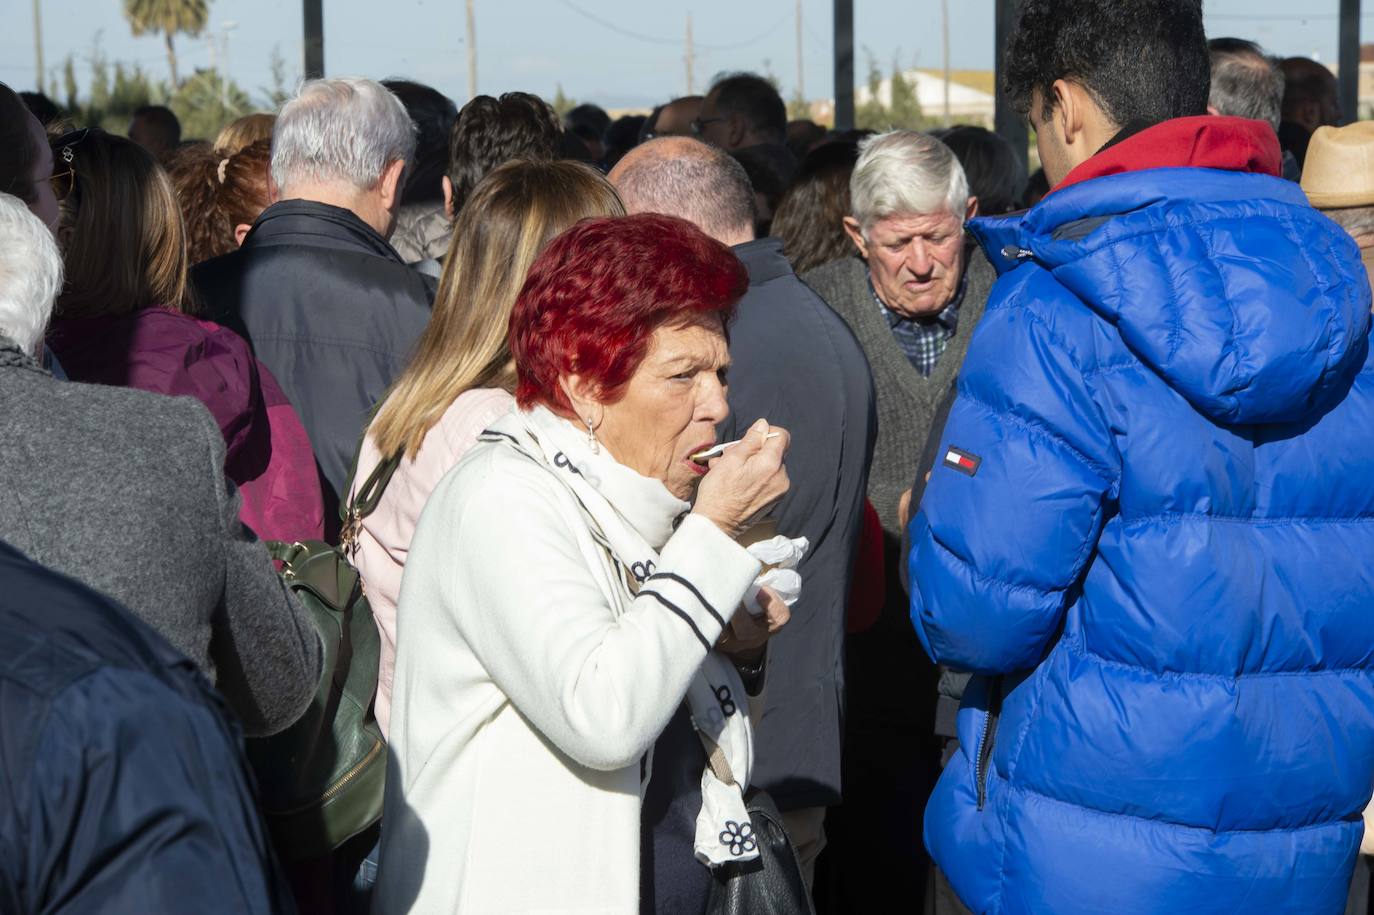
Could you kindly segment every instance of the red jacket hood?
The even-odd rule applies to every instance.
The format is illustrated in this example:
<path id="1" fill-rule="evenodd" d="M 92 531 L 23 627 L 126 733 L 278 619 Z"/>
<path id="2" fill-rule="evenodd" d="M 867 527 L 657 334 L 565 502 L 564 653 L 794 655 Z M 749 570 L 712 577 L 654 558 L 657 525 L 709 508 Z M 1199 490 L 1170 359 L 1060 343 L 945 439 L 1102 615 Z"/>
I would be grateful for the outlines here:
<path id="1" fill-rule="evenodd" d="M 1267 122 L 1242 118 L 1206 115 L 1172 119 L 1147 128 L 1098 153 L 1075 167 L 1051 192 L 1088 180 L 1126 172 L 1168 167 L 1192 167 L 1267 174 L 1273 176 L 1281 175 L 1282 156 L 1276 134 Z"/>

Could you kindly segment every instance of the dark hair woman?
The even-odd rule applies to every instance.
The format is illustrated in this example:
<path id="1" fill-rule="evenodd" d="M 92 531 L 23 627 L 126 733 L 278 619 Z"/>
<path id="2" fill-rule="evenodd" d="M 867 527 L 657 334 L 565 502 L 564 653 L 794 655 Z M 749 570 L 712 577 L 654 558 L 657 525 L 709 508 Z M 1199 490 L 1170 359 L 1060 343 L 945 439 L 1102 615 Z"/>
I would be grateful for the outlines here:
<path id="1" fill-rule="evenodd" d="M 53 140 L 54 180 L 61 212 L 57 235 L 65 257 L 66 285 L 59 299 L 48 342 L 73 380 L 133 387 L 164 394 L 193 396 L 202 401 L 217 420 L 226 444 L 225 473 L 238 487 L 242 498 L 241 519 L 263 539 L 300 540 L 322 536 L 323 504 L 309 440 L 294 410 L 270 374 L 253 356 L 246 343 L 230 330 L 192 316 L 184 225 L 168 175 L 147 151 L 130 141 L 95 129 L 84 129 Z"/>

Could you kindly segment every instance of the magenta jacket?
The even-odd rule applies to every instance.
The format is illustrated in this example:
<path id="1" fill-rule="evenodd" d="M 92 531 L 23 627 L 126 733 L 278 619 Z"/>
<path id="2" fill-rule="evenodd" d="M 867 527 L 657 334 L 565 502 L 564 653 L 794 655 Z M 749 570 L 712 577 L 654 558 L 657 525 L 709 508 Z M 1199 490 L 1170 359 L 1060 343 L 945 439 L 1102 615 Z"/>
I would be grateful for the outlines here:
<path id="1" fill-rule="evenodd" d="M 55 319 L 46 340 L 72 381 L 130 387 L 161 394 L 195 397 L 209 409 L 221 429 L 226 445 L 225 474 L 238 486 L 242 499 L 240 519 L 264 540 L 320 539 L 323 532 L 323 501 L 310 441 L 294 409 L 268 370 L 254 358 L 246 342 L 227 328 L 156 306 L 125 315 Z"/>

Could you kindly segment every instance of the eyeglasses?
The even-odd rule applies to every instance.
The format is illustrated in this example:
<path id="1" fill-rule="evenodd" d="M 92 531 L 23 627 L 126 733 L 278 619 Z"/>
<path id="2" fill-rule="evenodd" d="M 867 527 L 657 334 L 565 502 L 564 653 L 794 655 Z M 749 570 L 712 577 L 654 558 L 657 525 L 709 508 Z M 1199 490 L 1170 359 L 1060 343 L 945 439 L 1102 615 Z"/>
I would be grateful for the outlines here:
<path id="1" fill-rule="evenodd" d="M 714 122 L 727 120 L 723 117 L 702 118 L 698 117 L 690 122 L 690 126 L 693 134 L 697 136 L 702 136 L 706 125 Z"/>
<path id="2" fill-rule="evenodd" d="M 91 128 L 82 128 L 62 135 L 50 142 L 54 155 L 54 172 L 50 179 L 55 196 L 60 203 L 68 197 L 75 186 L 76 172 L 73 166 L 75 155 L 74 149 L 89 136 Z"/>

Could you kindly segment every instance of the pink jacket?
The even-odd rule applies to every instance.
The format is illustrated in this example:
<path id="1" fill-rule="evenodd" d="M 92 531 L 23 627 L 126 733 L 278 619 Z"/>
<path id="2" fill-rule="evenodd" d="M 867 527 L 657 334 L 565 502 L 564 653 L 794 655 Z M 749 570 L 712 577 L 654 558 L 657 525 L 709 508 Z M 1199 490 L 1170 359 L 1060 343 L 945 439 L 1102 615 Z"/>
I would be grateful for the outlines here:
<path id="1" fill-rule="evenodd" d="M 514 397 L 503 389 L 472 389 L 460 395 L 426 436 L 416 456 L 401 461 L 376 508 L 363 522 L 354 562 L 360 574 L 382 639 L 375 713 L 383 735 L 388 735 L 396 647 L 397 605 L 404 567 L 417 522 L 430 494 L 444 476 L 476 442 L 478 435 L 491 423 L 514 408 Z M 363 442 L 353 486 L 365 481 L 381 459 L 369 435 Z"/>

